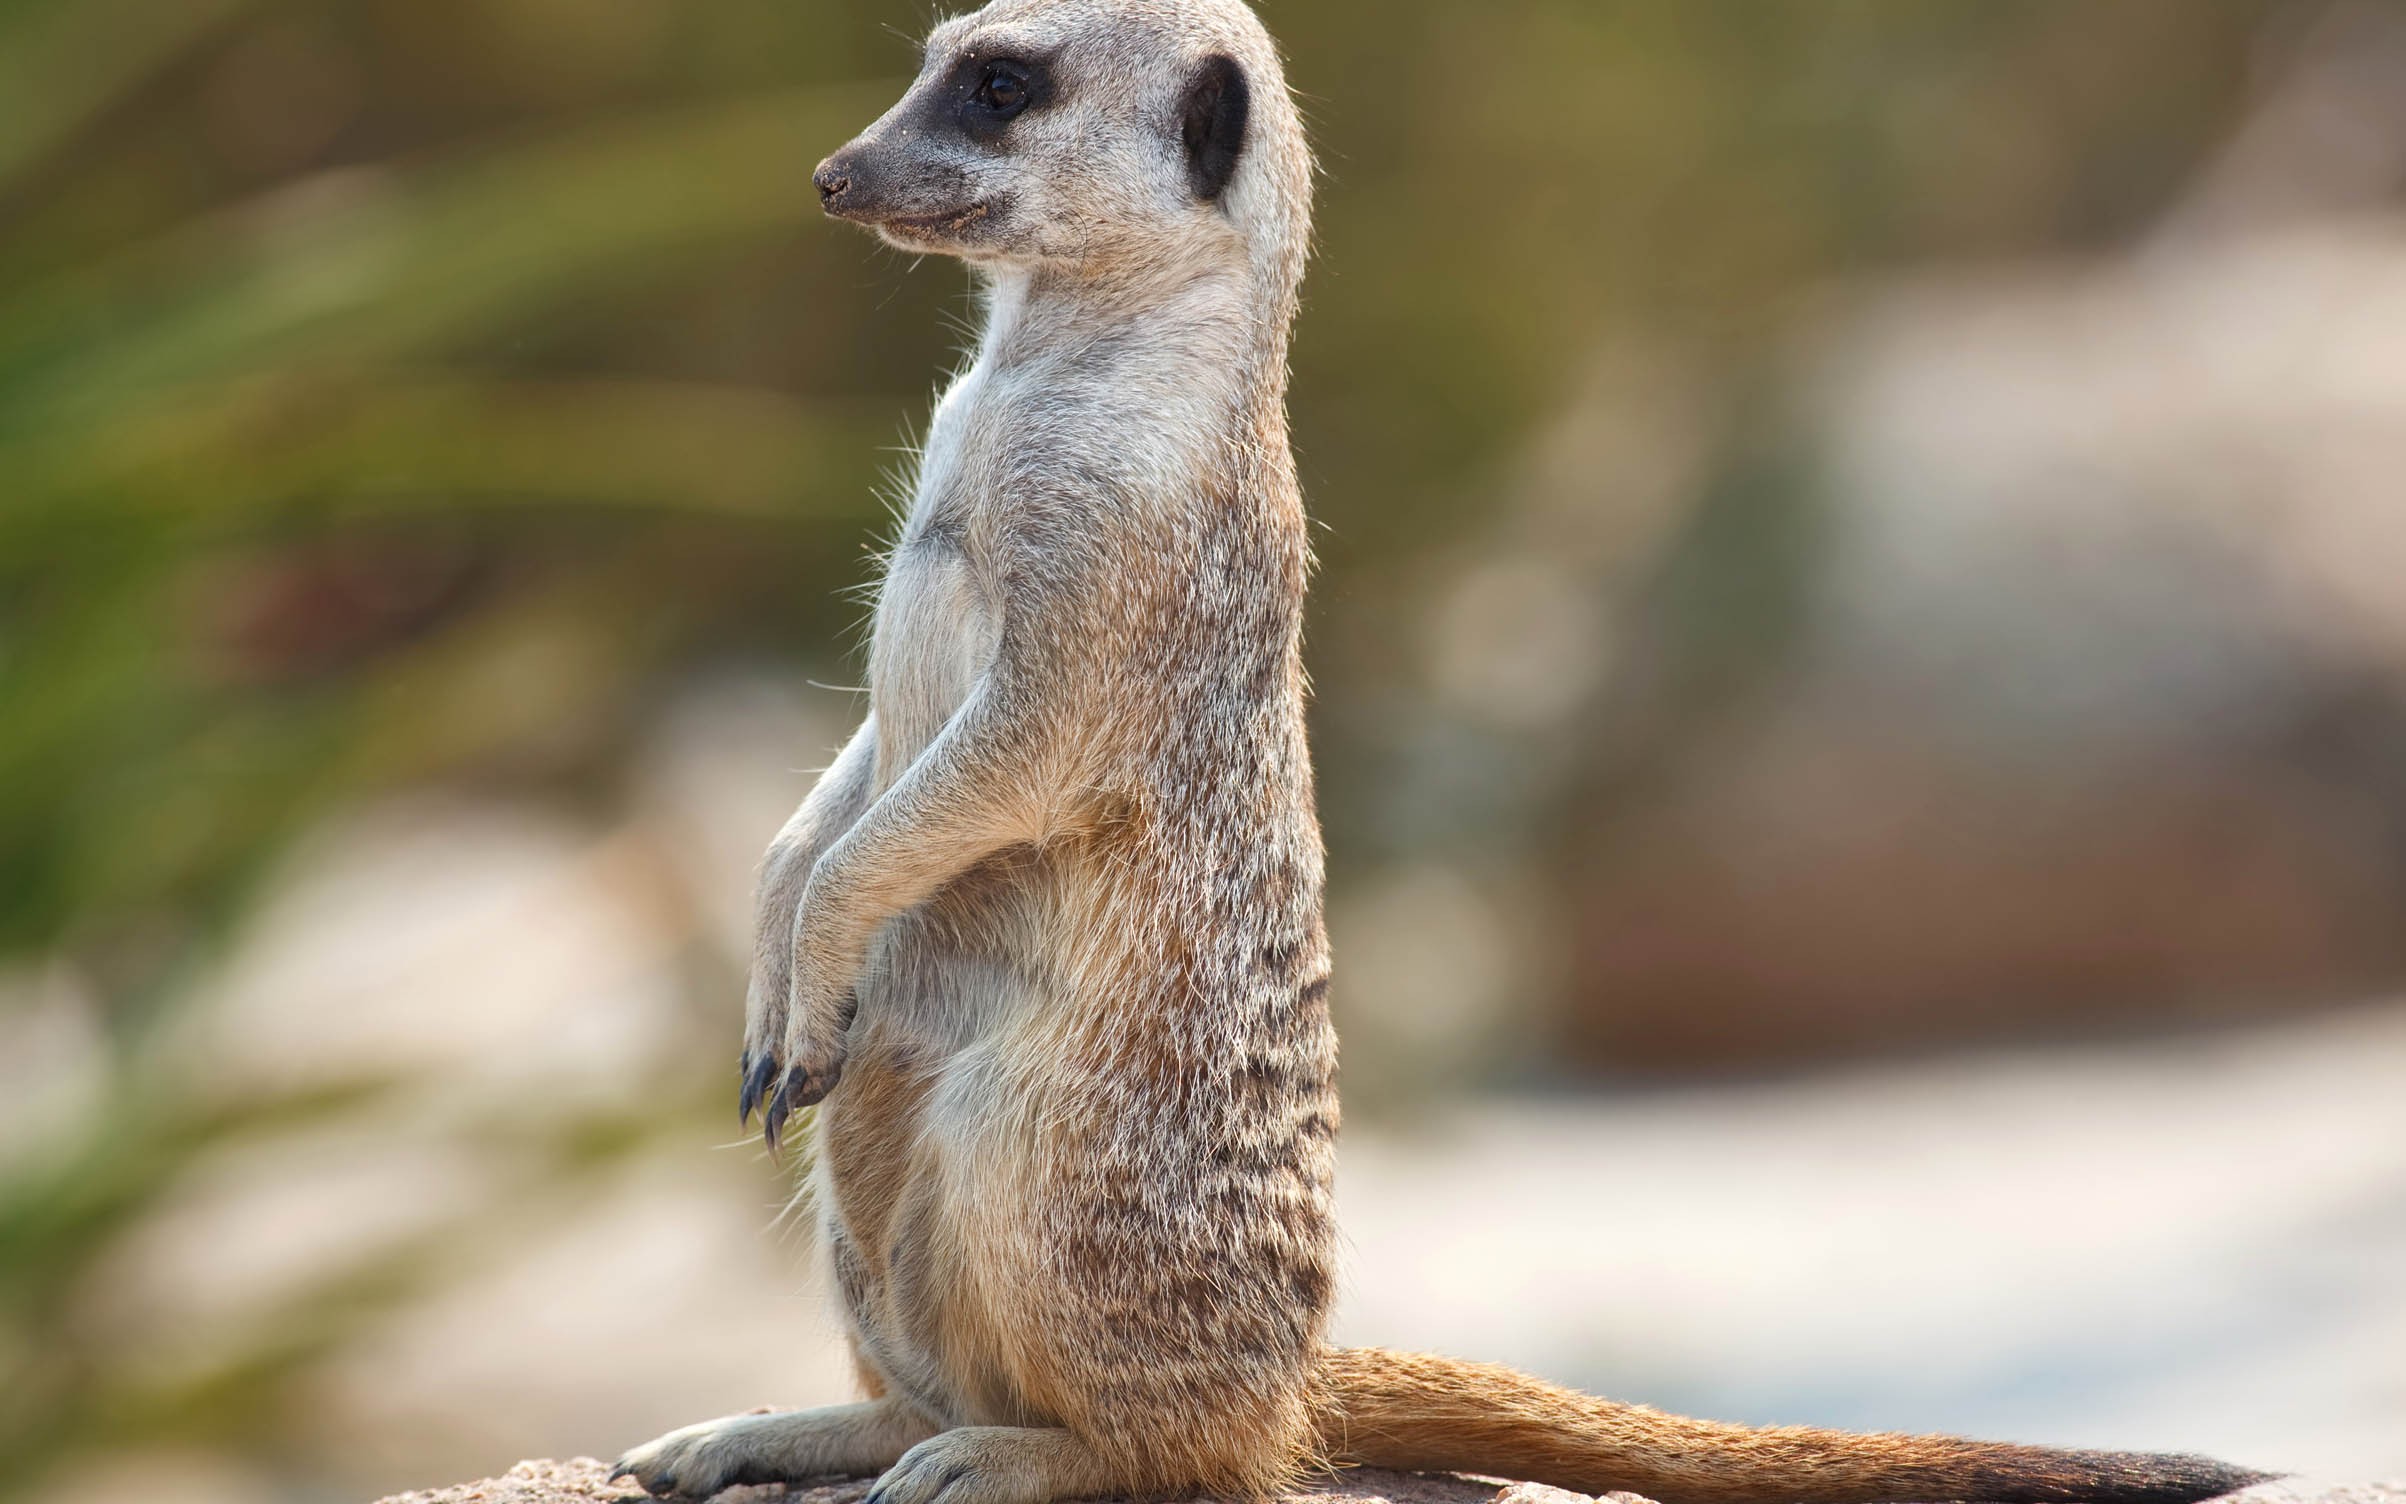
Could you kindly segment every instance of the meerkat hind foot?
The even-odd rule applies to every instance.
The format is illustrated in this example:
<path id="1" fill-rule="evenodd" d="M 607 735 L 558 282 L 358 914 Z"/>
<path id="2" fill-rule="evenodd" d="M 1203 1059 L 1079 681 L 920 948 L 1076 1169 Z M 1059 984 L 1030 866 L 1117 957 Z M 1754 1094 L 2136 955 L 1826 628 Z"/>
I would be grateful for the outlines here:
<path id="1" fill-rule="evenodd" d="M 913 1444 L 935 1433 L 932 1425 L 892 1399 L 807 1410 L 735 1415 L 684 1427 L 629 1451 L 614 1467 L 612 1478 L 633 1477 L 649 1494 L 703 1499 L 737 1484 L 787 1483 L 827 1476 L 873 1476 L 893 1466 Z"/>
<path id="2" fill-rule="evenodd" d="M 914 1446 L 875 1485 L 863 1504 L 1046 1504 L 1055 1499 L 1086 1498 L 1127 1492 L 1127 1480 L 1114 1477 L 1091 1448 L 1065 1429 L 971 1426 L 944 1431 Z"/>

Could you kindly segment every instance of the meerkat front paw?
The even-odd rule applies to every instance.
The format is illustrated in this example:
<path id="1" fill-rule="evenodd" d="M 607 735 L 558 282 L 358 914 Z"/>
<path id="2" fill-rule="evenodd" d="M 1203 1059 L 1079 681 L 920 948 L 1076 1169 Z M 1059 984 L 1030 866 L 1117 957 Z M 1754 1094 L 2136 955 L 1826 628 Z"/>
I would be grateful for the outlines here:
<path id="1" fill-rule="evenodd" d="M 755 927 L 755 943 L 746 999 L 744 1044 L 739 1059 L 739 1122 L 748 1126 L 755 1111 L 772 1104 L 786 1068 L 782 1058 L 790 1014 L 796 927 L 800 897 L 816 855 L 808 845 L 779 836 L 764 860 Z M 785 1119 L 781 1113 L 763 1124 L 768 1145 L 774 1152 Z"/>
<path id="2" fill-rule="evenodd" d="M 774 1153 L 790 1114 L 821 1101 L 837 1085 L 848 1053 L 848 1031 L 857 1009 L 857 993 L 850 985 L 835 993 L 819 981 L 834 969 L 815 959 L 798 928 L 808 920 L 797 916 L 783 967 L 756 967 L 751 1003 L 747 1010 L 747 1042 L 740 1064 L 739 1118 L 747 1124 L 754 1110 L 761 1111 L 764 1141 Z"/>
<path id="3" fill-rule="evenodd" d="M 755 1106 L 762 1110 L 765 1141 L 774 1152 L 789 1114 L 821 1101 L 838 1083 L 848 1052 L 848 1032 L 858 1008 L 857 981 L 866 948 L 857 926 L 842 921 L 843 908 L 815 873 L 787 929 L 788 947 L 780 965 L 756 963 L 751 1004 L 747 1011 L 747 1041 L 738 1111 L 747 1122 Z"/>
<path id="4" fill-rule="evenodd" d="M 773 845 L 766 865 L 746 1007 L 745 1043 L 739 1059 L 739 1121 L 747 1126 L 756 1110 L 761 1113 L 765 1143 L 775 1153 L 789 1115 L 822 1099 L 839 1078 L 846 1051 L 845 1034 L 856 1006 L 850 988 L 831 1000 L 819 998 L 809 982 L 820 973 L 808 965 L 809 947 L 803 944 L 804 905 L 802 899 L 812 863 L 808 851 Z"/>
<path id="5" fill-rule="evenodd" d="M 846 1033 L 857 1005 L 851 992 L 832 1005 L 811 1011 L 830 1020 L 827 1026 L 808 1030 L 789 1025 L 774 1044 L 748 1044 L 741 1059 L 742 1083 L 739 1094 L 739 1116 L 747 1125 L 754 1110 L 761 1111 L 764 1140 L 773 1153 L 778 1147 L 785 1124 L 792 1113 L 820 1102 L 837 1084 L 848 1054 Z M 797 1007 L 790 1012 L 796 1019 L 806 1015 Z"/>

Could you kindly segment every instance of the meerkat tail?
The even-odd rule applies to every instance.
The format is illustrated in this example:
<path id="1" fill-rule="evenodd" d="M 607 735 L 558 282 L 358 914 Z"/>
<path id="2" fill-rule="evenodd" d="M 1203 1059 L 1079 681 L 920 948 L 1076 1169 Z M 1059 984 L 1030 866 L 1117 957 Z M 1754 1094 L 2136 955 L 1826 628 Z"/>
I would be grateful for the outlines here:
<path id="1" fill-rule="evenodd" d="M 1759 1428 L 1687 1418 L 1580 1394 L 1497 1365 L 1372 1349 L 1336 1349 L 1324 1355 L 1314 1422 L 1327 1461 L 1405 1470 L 1466 1472 L 1525 1479 L 1589 1493 L 1627 1490 L 1665 1504 L 1887 1504 L 1891 1501 L 1978 1501 L 1982 1504 L 2069 1504 L 2187 1504 L 2220 1496 L 2272 1477 L 2196 1456 L 2061 1450 L 1936 1436 L 1850 1433 L 1802 1427 Z"/>

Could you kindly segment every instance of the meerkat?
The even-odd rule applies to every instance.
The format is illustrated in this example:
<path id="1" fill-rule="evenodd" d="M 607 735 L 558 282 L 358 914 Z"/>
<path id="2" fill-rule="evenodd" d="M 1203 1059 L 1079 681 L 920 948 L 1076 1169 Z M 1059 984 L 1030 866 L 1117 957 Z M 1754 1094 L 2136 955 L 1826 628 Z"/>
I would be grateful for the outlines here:
<path id="1" fill-rule="evenodd" d="M 1208 1491 L 1258 1500 L 1328 1465 L 1471 1471 L 1686 1504 L 1956 1500 L 2187 1504 L 2259 1476 L 2208 1460 L 1706 1423 L 1585 1396 L 1492 1365 L 1329 1345 L 1336 1057 L 1299 630 L 1310 555 L 1285 414 L 1289 334 L 1306 257 L 1313 166 L 1274 44 L 1243 0 L 998 0 L 935 29 L 903 100 L 815 172 L 825 210 L 909 251 L 961 257 L 981 273 L 985 321 L 974 355 L 937 404 L 873 615 L 866 719 L 770 847 L 763 872 L 738 1109 L 775 1146 L 794 1113 L 816 1103 L 810 1193 L 867 1400 L 825 1409 L 740 1415 L 678 1430 L 629 1453 L 616 1469 L 656 1495 L 707 1496 L 730 1484 L 880 1474 L 868 1504 L 1002 1504 Z"/>

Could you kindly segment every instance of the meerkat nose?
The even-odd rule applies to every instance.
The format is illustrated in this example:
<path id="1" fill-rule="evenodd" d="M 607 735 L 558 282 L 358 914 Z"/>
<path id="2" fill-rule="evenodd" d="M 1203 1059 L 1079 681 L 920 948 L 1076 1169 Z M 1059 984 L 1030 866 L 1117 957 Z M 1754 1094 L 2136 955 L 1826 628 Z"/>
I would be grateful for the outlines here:
<path id="1" fill-rule="evenodd" d="M 834 209 L 852 185 L 850 164 L 839 155 L 828 159 L 819 164 L 812 180 L 820 195 L 823 208 Z"/>

